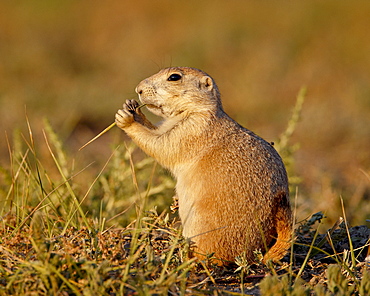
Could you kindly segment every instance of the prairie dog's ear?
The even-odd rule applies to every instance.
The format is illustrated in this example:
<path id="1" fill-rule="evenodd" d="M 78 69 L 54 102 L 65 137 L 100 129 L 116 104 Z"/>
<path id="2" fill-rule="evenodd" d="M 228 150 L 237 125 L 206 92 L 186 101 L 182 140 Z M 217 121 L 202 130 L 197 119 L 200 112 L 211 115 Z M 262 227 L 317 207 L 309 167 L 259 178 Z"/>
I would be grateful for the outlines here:
<path id="1" fill-rule="evenodd" d="M 201 77 L 199 84 L 200 88 L 206 90 L 211 91 L 213 88 L 213 83 L 212 79 L 208 76 L 205 76 Z"/>

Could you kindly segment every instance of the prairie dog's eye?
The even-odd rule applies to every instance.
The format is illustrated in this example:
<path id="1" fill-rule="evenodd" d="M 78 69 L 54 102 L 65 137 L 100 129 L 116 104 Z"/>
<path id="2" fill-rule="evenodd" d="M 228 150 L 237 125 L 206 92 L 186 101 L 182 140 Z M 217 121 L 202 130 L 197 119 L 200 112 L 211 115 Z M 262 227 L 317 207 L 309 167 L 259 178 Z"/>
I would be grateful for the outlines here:
<path id="1" fill-rule="evenodd" d="M 170 81 L 177 81 L 181 79 L 183 77 L 179 74 L 171 74 L 168 78 L 167 80 Z"/>

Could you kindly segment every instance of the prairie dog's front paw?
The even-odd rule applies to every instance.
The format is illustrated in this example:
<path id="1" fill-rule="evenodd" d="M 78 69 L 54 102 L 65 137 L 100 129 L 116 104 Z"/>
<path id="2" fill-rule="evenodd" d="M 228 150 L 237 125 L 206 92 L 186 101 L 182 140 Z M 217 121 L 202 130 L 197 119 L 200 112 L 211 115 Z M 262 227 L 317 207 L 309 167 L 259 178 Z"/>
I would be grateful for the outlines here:
<path id="1" fill-rule="evenodd" d="M 116 114 L 115 117 L 115 121 L 117 125 L 119 128 L 123 129 L 131 125 L 134 121 L 134 116 L 128 111 L 124 109 L 119 109 Z"/>
<path id="2" fill-rule="evenodd" d="M 123 109 L 118 110 L 115 116 L 115 121 L 118 127 L 122 129 L 123 129 L 129 126 L 135 121 L 134 116 L 136 112 L 136 108 L 140 105 L 134 100 L 127 100 L 123 106 Z"/>

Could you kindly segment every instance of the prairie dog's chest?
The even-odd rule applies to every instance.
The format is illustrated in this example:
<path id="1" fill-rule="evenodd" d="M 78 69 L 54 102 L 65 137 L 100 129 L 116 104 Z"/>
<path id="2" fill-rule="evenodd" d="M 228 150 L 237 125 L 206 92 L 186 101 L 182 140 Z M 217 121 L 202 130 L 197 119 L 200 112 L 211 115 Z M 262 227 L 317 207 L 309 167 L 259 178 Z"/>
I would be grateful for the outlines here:
<path id="1" fill-rule="evenodd" d="M 177 179 L 176 189 L 176 193 L 178 198 L 179 206 L 179 215 L 182 222 L 183 228 L 183 235 L 186 237 L 191 237 L 199 234 L 199 225 L 201 225 L 201 221 L 198 206 L 199 199 L 202 195 L 202 191 L 201 189 L 202 185 L 202 180 L 197 179 L 196 174 L 188 173 L 180 174 Z"/>

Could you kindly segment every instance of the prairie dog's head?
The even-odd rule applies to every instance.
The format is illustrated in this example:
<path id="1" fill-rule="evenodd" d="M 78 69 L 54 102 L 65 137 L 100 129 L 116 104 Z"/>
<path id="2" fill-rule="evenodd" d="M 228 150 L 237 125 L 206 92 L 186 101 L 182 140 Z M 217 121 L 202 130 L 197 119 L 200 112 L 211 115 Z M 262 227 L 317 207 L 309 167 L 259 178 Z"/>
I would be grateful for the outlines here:
<path id="1" fill-rule="evenodd" d="M 156 74 L 140 82 L 136 88 L 138 94 L 141 102 L 146 105 L 149 111 L 161 117 L 168 118 L 184 113 L 184 115 L 189 115 L 193 113 L 215 113 L 220 107 L 222 109 L 219 91 L 213 79 L 203 71 L 194 68 L 184 67 L 174 67 L 163 69 Z"/>

